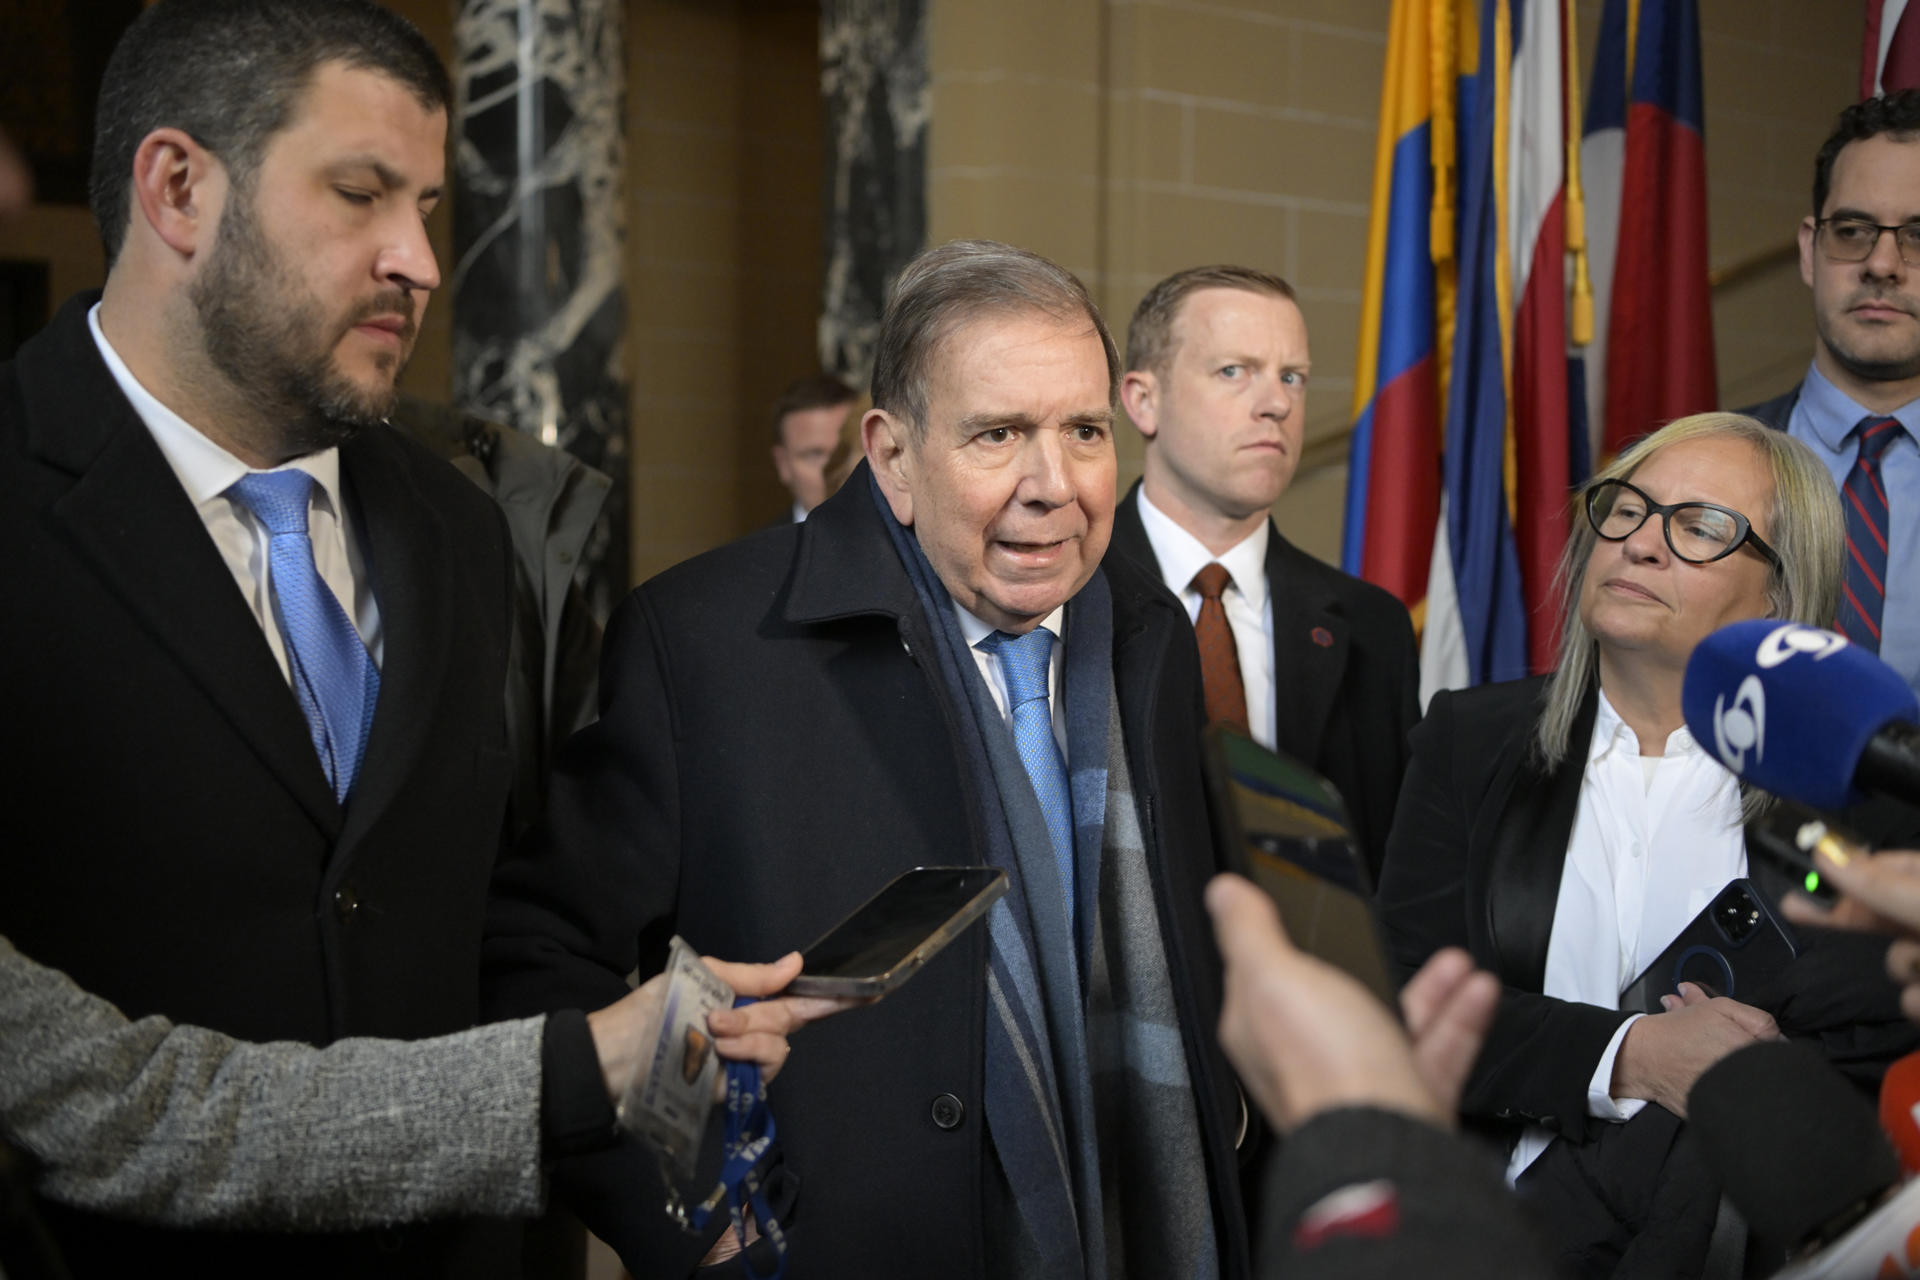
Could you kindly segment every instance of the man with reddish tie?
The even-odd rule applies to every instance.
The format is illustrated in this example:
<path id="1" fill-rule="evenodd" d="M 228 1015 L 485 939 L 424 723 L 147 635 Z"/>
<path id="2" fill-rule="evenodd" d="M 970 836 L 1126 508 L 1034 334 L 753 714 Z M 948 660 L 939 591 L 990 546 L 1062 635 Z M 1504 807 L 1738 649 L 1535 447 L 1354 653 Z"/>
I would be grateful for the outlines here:
<path id="1" fill-rule="evenodd" d="M 1780 397 L 1745 411 L 1807 443 L 1826 463 L 1840 489 L 1847 530 L 1846 575 L 1837 625 L 1850 639 L 1880 656 L 1920 689 L 1920 593 L 1908 586 L 1920 564 L 1920 452 L 1914 432 L 1920 423 L 1920 190 L 1920 91 L 1901 91 L 1848 106 L 1816 156 L 1812 212 L 1799 227 L 1800 269 L 1812 292 L 1816 338 L 1813 361 L 1803 382 Z"/>
<path id="2" fill-rule="evenodd" d="M 1268 514 L 1295 474 L 1301 456 L 1310 359 L 1306 324 L 1291 287 L 1277 276 L 1246 267 L 1210 266 L 1181 271 L 1154 286 L 1137 306 L 1129 328 L 1122 402 L 1146 442 L 1145 476 L 1117 507 L 1112 547 L 1157 572 L 1196 621 L 1209 719 L 1230 722 L 1265 745 L 1308 763 L 1335 783 L 1347 804 L 1370 867 L 1377 874 L 1407 756 L 1406 736 L 1417 718 L 1417 652 L 1408 613 L 1390 594 L 1322 563 L 1282 539 Z"/>

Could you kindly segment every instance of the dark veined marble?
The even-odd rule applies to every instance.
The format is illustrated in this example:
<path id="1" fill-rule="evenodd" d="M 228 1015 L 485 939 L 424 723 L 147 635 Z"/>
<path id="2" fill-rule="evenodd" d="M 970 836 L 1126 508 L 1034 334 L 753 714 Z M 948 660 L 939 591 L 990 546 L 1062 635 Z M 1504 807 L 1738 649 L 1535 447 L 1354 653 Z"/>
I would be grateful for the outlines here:
<path id="1" fill-rule="evenodd" d="M 863 385 L 869 376 L 885 291 L 900 268 L 923 247 L 926 234 L 926 133 L 930 107 L 925 0 L 821 0 L 820 39 L 821 88 L 827 132 L 825 198 L 825 277 L 819 331 L 821 365 Z"/>
<path id="2" fill-rule="evenodd" d="M 454 218 L 455 262 L 451 275 L 455 403 L 570 451 L 611 478 L 614 484 L 579 572 L 595 611 L 602 619 L 628 588 L 627 470 L 629 399 L 623 370 L 625 201 L 625 61 L 622 0 L 461 0 L 455 22 L 455 75 L 458 88 Z"/>

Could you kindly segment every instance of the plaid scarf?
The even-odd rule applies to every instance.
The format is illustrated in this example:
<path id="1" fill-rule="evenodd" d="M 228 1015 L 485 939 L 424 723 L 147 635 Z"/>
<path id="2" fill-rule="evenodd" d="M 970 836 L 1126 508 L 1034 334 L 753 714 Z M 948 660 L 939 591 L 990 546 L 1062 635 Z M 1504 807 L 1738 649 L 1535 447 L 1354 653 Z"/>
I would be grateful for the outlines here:
<path id="1" fill-rule="evenodd" d="M 985 1188 L 988 1274 L 1020 1280 L 1058 1280 L 1062 1277 L 1212 1277 L 1219 1271 L 1199 1125 L 1120 724 L 1112 674 L 1112 602 L 1105 576 L 1098 571 L 1068 605 L 1062 691 L 1066 706 L 1068 772 L 1073 811 L 1077 940 L 1071 928 L 1048 828 L 1010 733 L 959 630 L 953 601 L 909 530 L 897 523 L 876 483 L 871 490 L 930 626 L 935 685 L 959 712 L 961 761 L 984 805 L 988 864 L 1008 872 L 1010 891 L 989 913 L 984 1105 L 995 1165 Z"/>

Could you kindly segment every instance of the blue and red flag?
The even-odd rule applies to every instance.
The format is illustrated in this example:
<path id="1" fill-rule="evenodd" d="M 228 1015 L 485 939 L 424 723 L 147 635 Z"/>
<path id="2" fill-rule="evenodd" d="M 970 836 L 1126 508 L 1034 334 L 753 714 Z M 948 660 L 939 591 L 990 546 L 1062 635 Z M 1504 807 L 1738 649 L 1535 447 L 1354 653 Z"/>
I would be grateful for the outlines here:
<path id="1" fill-rule="evenodd" d="M 1595 148 L 1584 169 L 1592 193 L 1596 328 L 1606 339 L 1588 352 L 1587 373 L 1598 456 L 1609 457 L 1639 436 L 1681 416 L 1717 407 L 1717 393 L 1708 274 L 1704 121 L 1698 14 L 1695 0 L 1607 0 L 1603 10 L 1587 116 L 1587 145 Z M 1616 146 L 1618 179 L 1603 184 L 1601 169 Z M 1613 241 L 1610 264 L 1598 250 L 1604 238 Z M 1602 199 L 1602 185 L 1613 186 L 1609 199 Z"/>

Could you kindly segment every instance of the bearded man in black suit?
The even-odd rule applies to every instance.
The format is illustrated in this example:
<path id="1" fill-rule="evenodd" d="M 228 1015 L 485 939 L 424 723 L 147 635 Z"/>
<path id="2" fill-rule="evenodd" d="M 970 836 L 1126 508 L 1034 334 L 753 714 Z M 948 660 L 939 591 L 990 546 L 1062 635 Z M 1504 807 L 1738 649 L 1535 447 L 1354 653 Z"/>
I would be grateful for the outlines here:
<path id="1" fill-rule="evenodd" d="M 108 65 L 99 111 L 91 196 L 110 265 L 104 295 L 76 297 L 0 371 L 0 584 L 11 613 L 0 633 L 7 887 L 0 895 L 0 933 L 133 1015 L 159 1014 L 255 1040 L 329 1041 L 349 1034 L 418 1038 L 474 1023 L 482 911 L 509 771 L 502 702 L 513 592 L 506 527 L 483 492 L 383 423 L 438 270 L 422 223 L 443 190 L 450 84 L 430 45 L 405 21 L 365 0 L 162 0 L 134 22 Z M 50 1209 L 48 1216 L 77 1273 L 154 1269 L 200 1275 L 485 1274 L 513 1256 L 491 1247 L 463 1255 L 460 1228 L 427 1228 L 362 1237 L 177 1236 Z"/>

